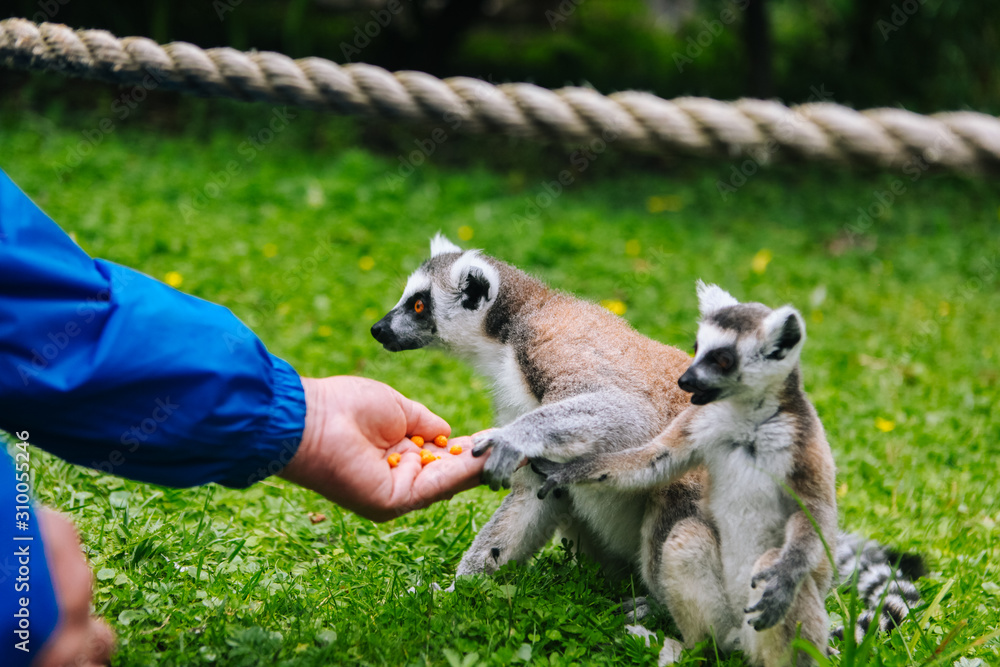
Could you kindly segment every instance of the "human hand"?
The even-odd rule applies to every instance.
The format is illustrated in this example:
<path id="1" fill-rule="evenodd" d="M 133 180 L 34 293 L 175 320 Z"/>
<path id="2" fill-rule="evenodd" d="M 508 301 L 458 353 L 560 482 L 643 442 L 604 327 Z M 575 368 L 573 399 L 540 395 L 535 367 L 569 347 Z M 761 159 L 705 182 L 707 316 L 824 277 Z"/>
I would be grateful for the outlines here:
<path id="1" fill-rule="evenodd" d="M 92 573 L 81 548 L 78 534 L 72 522 L 62 515 L 48 509 L 39 509 L 37 514 L 52 582 L 59 610 L 58 624 L 38 655 L 32 663 L 32 667 L 61 667 L 69 665 L 87 667 L 107 664 L 115 647 L 114 633 L 104 621 L 91 615 L 92 585 Z"/>
<path id="2" fill-rule="evenodd" d="M 478 485 L 485 459 L 473 457 L 471 437 L 456 438 L 448 443 L 464 447 L 461 455 L 447 455 L 425 467 L 421 466 L 418 447 L 406 438 L 410 435 L 419 435 L 429 442 L 437 435 L 450 435 L 450 426 L 424 406 L 407 398 L 387 385 L 370 379 L 348 376 L 337 376 L 323 379 L 302 378 L 306 399 L 307 412 L 302 441 L 296 454 L 282 472 L 282 477 L 319 493 L 336 503 L 364 517 L 377 521 L 386 521 Z M 403 455 L 398 467 L 390 468 L 385 457 L 394 451 Z"/>

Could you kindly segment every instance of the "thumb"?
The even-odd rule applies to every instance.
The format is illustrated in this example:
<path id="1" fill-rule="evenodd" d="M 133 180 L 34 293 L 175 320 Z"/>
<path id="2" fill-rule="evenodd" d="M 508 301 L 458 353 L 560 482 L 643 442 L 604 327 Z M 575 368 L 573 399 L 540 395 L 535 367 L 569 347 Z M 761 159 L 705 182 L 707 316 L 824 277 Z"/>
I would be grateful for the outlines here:
<path id="1" fill-rule="evenodd" d="M 419 435 L 429 442 L 439 435 L 449 436 L 451 432 L 451 427 L 445 420 L 434 413 L 420 403 L 399 394 L 398 399 L 406 417 L 406 435 Z"/>

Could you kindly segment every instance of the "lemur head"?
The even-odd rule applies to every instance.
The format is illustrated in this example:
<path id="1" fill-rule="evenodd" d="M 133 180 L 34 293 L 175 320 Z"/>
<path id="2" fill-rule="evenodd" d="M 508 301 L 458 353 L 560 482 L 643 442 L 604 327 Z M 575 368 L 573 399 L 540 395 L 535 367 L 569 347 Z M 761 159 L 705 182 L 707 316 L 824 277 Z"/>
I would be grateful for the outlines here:
<path id="1" fill-rule="evenodd" d="M 692 404 L 701 405 L 727 398 L 741 396 L 752 398 L 781 385 L 797 367 L 801 349 L 805 338 L 805 325 L 800 313 L 789 305 L 774 310 L 758 303 L 741 303 L 719 287 L 698 281 L 697 290 L 701 315 L 693 363 L 678 381 L 681 389 L 692 394 Z"/>
<path id="2" fill-rule="evenodd" d="M 373 337 L 389 351 L 397 351 L 415 349 L 435 344 L 459 344 L 481 338 L 483 320 L 488 309 L 496 300 L 500 280 L 498 270 L 491 260 L 475 250 L 464 251 L 439 233 L 430 243 L 431 257 L 409 276 L 402 296 L 397 304 L 370 329 Z"/>

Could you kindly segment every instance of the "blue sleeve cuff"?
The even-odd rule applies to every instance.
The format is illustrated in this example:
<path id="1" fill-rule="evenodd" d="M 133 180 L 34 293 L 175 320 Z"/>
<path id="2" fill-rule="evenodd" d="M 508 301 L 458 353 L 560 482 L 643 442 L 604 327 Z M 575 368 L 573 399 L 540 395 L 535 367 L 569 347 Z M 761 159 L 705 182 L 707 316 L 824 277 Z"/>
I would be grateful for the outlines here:
<path id="1" fill-rule="evenodd" d="M 271 381 L 273 393 L 267 422 L 257 437 L 252 452 L 245 459 L 235 462 L 230 472 L 218 481 L 222 485 L 234 488 L 244 488 L 280 472 L 290 461 L 297 451 L 303 434 L 306 410 L 304 390 L 299 375 L 287 362 L 270 354 L 272 369 Z"/>

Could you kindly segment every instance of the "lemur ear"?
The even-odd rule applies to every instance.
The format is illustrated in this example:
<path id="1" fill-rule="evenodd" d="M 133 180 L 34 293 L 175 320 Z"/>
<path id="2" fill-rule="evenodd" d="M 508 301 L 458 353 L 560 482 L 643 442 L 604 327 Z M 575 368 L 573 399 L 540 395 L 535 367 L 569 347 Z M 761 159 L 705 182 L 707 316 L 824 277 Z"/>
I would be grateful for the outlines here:
<path id="1" fill-rule="evenodd" d="M 462 249 L 449 240 L 449 239 L 439 232 L 431 239 L 430 246 L 431 257 L 435 257 L 442 254 L 451 253 L 461 253 Z"/>
<path id="2" fill-rule="evenodd" d="M 499 281 L 499 275 L 496 269 L 475 251 L 468 251 L 452 265 L 452 279 L 458 293 L 457 297 L 464 309 L 472 311 L 477 310 L 491 302 L 496 297 Z"/>
<path id="3" fill-rule="evenodd" d="M 713 284 L 707 284 L 699 279 L 696 284 L 697 293 L 699 301 L 699 309 L 702 316 L 706 316 L 713 312 L 725 307 L 737 305 L 739 302 L 731 295 L 717 285 Z"/>
<path id="4" fill-rule="evenodd" d="M 777 360 L 783 359 L 802 344 L 805 338 L 805 323 L 798 311 L 790 306 L 785 306 L 773 312 L 765 319 L 763 324 L 765 335 L 764 353 L 766 358 Z"/>
<path id="5" fill-rule="evenodd" d="M 470 267 L 466 277 L 464 285 L 461 292 L 461 306 L 467 310 L 475 310 L 479 308 L 481 304 L 489 298 L 490 285 L 488 280 L 479 267 Z"/>

